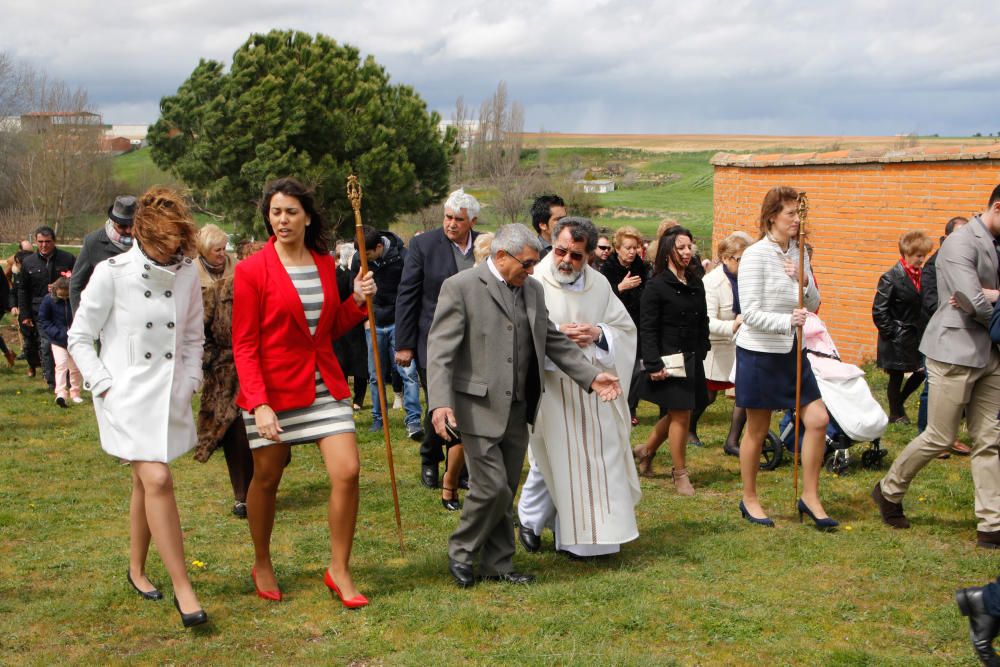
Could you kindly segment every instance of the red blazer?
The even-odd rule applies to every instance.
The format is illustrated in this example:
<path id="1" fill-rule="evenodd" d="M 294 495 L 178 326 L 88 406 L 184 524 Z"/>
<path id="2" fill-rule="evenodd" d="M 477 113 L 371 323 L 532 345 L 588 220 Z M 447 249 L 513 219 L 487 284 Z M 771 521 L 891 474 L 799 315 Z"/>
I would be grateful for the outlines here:
<path id="1" fill-rule="evenodd" d="M 239 382 L 238 406 L 249 411 L 265 403 L 276 411 L 307 407 L 315 400 L 315 369 L 319 369 L 322 378 L 333 398 L 340 400 L 350 396 L 350 390 L 333 351 L 333 340 L 342 336 L 367 317 L 366 306 L 359 307 L 351 296 L 340 303 L 336 280 L 336 266 L 332 256 L 312 253 L 325 296 L 315 335 L 310 334 L 300 298 L 274 247 L 276 238 L 272 237 L 267 245 L 259 252 L 237 264 L 235 269 L 232 324 L 233 353 Z"/>

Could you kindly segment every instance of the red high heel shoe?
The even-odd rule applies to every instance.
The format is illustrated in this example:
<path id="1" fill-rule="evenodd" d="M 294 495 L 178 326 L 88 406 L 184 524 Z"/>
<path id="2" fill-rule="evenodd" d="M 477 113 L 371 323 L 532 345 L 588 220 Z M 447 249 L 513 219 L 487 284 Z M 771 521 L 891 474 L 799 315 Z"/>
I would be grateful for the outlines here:
<path id="1" fill-rule="evenodd" d="M 259 597 L 266 600 L 275 601 L 282 601 L 282 594 L 280 590 L 263 591 L 258 587 L 257 583 L 255 567 L 253 567 L 251 573 L 256 592 Z"/>
<path id="2" fill-rule="evenodd" d="M 324 580 L 325 585 L 330 589 L 332 593 L 336 594 L 344 606 L 349 609 L 357 609 L 368 605 L 369 601 L 366 597 L 360 594 L 350 599 L 344 599 L 343 595 L 333 580 L 329 570 L 326 570 Z"/>

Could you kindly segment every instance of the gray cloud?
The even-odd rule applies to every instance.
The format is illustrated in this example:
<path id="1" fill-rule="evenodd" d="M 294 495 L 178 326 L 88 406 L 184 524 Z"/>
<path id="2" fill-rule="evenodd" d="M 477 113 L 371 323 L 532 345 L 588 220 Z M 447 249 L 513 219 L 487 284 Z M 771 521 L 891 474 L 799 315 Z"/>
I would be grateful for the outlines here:
<path id="1" fill-rule="evenodd" d="M 351 3 L 175 0 L 140 3 L 54 0 L 43 4 L 17 3 L 5 8 L 5 50 L 68 83 L 83 86 L 110 122 L 152 122 L 162 96 L 172 94 L 203 57 L 226 62 L 251 33 L 286 27 L 323 33 L 375 56 L 396 81 L 412 85 L 447 118 L 459 94 L 472 106 L 490 94 L 500 79 L 507 80 L 510 96 L 525 106 L 527 129 L 572 132 L 735 132 L 829 134 L 888 134 L 913 131 L 947 134 L 1000 131 L 994 111 L 1000 101 L 1000 60 L 992 49 L 992 28 L 1000 14 L 997 3 L 958 0 L 945 6 L 931 0 L 806 3 L 791 1 L 692 2 L 577 0 L 443 3 L 420 0 Z"/>

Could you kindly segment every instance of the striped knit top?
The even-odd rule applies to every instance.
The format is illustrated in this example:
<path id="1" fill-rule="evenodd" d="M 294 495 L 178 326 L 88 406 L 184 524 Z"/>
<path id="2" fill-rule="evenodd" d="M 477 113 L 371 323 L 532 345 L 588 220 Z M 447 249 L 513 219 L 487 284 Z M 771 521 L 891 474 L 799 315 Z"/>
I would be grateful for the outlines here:
<path id="1" fill-rule="evenodd" d="M 766 237 L 748 247 L 743 253 L 738 273 L 738 289 L 743 322 L 735 337 L 736 346 L 748 350 L 773 353 L 786 353 L 791 350 L 794 339 L 794 333 L 791 323 L 791 313 L 798 305 L 798 285 L 784 270 L 785 261 L 790 261 L 797 267 L 799 254 L 797 242 L 791 240 L 787 251 L 781 249 L 781 245 Z M 820 295 L 813 279 L 809 260 L 806 256 L 805 265 L 808 286 L 804 292 L 804 306 L 814 313 L 820 305 Z"/>
<path id="2" fill-rule="evenodd" d="M 318 271 L 315 265 L 308 266 L 289 266 L 285 267 L 298 293 L 302 303 L 310 333 L 315 334 L 320 317 L 323 304 L 323 295 L 322 286 Z"/>

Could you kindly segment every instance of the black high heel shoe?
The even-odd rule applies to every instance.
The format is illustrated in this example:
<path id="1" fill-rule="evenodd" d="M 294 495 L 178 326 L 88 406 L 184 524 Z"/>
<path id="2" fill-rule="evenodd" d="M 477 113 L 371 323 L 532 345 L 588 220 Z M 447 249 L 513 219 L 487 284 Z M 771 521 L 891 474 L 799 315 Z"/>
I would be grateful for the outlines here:
<path id="1" fill-rule="evenodd" d="M 163 599 L 163 594 L 154 587 L 152 591 L 143 591 L 137 587 L 132 578 L 129 570 L 127 570 L 127 581 L 136 592 L 144 599 L 154 601 Z"/>
<path id="2" fill-rule="evenodd" d="M 755 517 L 749 513 L 745 506 L 744 502 L 741 500 L 739 504 L 739 508 L 741 513 L 744 518 L 753 524 L 769 527 L 774 527 L 774 521 L 767 517 L 761 518 Z"/>
<path id="3" fill-rule="evenodd" d="M 173 599 L 175 608 L 176 608 L 181 618 L 184 627 L 188 628 L 206 623 L 208 622 L 208 617 L 204 609 L 200 609 L 195 612 L 185 614 L 181 609 L 175 596 Z"/>
<path id="4" fill-rule="evenodd" d="M 442 492 L 446 491 L 451 493 L 452 497 L 449 499 L 444 498 L 442 493 L 441 503 L 444 508 L 449 511 L 457 511 L 461 509 L 461 503 L 460 503 L 457 490 L 448 488 L 442 485 Z"/>
<path id="5" fill-rule="evenodd" d="M 817 529 L 822 530 L 831 531 L 835 529 L 839 526 L 838 522 L 829 517 L 823 518 L 817 518 L 800 497 L 797 505 L 800 522 L 803 523 L 803 514 L 807 514 L 813 521 Z"/>

